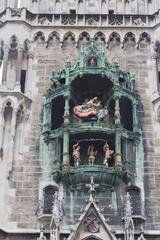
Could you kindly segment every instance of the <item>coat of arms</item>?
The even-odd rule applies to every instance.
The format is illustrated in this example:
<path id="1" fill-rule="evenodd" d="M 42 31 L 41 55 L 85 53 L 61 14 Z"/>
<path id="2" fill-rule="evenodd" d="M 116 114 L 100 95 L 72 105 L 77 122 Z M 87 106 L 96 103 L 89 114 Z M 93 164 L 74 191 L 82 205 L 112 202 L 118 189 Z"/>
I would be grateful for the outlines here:
<path id="1" fill-rule="evenodd" d="M 99 232 L 100 224 L 100 223 L 97 217 L 94 213 L 95 212 L 91 212 L 87 217 L 84 223 L 85 223 L 86 226 L 89 232 L 94 233 L 95 233 Z"/>

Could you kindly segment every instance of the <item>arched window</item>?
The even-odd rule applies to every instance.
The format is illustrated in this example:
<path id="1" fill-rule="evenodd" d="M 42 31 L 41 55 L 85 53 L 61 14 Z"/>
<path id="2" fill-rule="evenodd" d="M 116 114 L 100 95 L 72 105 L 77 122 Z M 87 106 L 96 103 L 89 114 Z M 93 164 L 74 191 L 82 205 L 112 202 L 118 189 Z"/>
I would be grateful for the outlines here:
<path id="1" fill-rule="evenodd" d="M 8 158 L 10 153 L 11 153 L 11 144 L 12 146 L 11 141 L 12 143 L 11 128 L 12 119 L 13 109 L 11 104 L 12 103 L 8 101 L 6 104 L 5 109 L 4 107 L 3 122 L 4 120 L 3 129 L 2 143 L 1 150 L 1 155 L 2 159 Z"/>
<path id="2" fill-rule="evenodd" d="M 120 35 L 118 33 L 114 32 L 109 36 L 108 44 L 108 48 L 111 49 L 117 47 L 121 46 L 120 45 L 121 39 L 120 40 Z"/>
<path id="3" fill-rule="evenodd" d="M 53 186 L 48 186 L 44 188 L 43 195 L 44 193 L 43 212 L 45 214 L 52 214 L 52 212 L 54 201 L 55 193 L 57 190 L 57 188 Z"/>
<path id="4" fill-rule="evenodd" d="M 71 47 L 72 48 L 75 43 L 75 36 L 72 32 L 68 32 L 64 35 L 63 42 L 63 46 L 66 47 Z"/>
<path id="5" fill-rule="evenodd" d="M 129 32 L 125 35 L 123 43 L 124 49 L 134 48 L 136 44 L 135 34 L 131 33 L 133 32 Z"/>

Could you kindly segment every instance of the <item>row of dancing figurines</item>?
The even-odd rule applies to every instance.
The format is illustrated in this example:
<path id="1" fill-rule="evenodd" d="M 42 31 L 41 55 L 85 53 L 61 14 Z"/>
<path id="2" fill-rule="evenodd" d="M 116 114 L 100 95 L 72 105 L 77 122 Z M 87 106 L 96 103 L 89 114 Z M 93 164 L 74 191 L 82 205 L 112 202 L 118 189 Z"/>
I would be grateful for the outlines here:
<path id="1" fill-rule="evenodd" d="M 110 149 L 109 144 L 108 146 L 107 141 L 103 147 L 104 156 L 103 163 L 105 166 L 109 167 L 109 163 L 111 162 L 113 166 L 114 160 L 114 151 Z M 81 155 L 80 150 L 81 148 L 79 144 L 77 143 L 72 146 L 72 156 L 74 163 L 74 167 L 78 167 L 80 165 L 81 161 Z M 87 152 L 88 160 L 88 164 L 90 165 L 94 165 L 96 163 L 96 159 L 98 152 L 99 151 L 95 150 L 93 145 L 89 145 Z"/>

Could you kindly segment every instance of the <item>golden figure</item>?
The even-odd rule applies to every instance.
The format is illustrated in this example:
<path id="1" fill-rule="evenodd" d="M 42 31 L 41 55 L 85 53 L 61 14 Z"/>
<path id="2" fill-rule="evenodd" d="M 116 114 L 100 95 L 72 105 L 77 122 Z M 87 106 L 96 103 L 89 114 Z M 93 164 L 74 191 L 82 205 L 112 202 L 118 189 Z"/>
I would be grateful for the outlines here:
<path id="1" fill-rule="evenodd" d="M 95 97 L 91 99 L 86 103 L 87 108 L 91 108 L 97 111 L 101 109 L 102 108 L 101 101 L 102 100 L 98 100 L 98 97 Z"/>

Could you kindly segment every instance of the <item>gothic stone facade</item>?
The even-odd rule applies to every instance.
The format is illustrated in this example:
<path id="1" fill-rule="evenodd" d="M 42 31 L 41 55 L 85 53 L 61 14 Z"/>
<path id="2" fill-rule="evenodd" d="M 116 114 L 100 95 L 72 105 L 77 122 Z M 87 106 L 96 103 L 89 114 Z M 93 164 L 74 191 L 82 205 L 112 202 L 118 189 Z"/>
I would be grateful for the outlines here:
<path id="1" fill-rule="evenodd" d="M 27 0 L 23 1 L 5 0 L 0 0 L 0 29 L 1 33 L 0 42 L 1 79 L 0 92 L 0 232 L 0 239 L 16 240 L 37 239 L 41 234 L 41 239 L 45 239 L 44 235 L 49 239 L 124 239 L 123 217 L 125 211 L 123 211 L 127 191 L 136 194 L 131 202 L 137 213 L 133 210 L 135 230 L 135 239 L 144 239 L 140 235 L 139 226 L 145 222 L 144 234 L 146 239 L 160 239 L 160 192 L 159 188 L 160 174 L 160 69 L 160 33 L 159 28 L 160 16 L 159 12 L 160 4 L 158 0 L 107 0 L 103 1 L 95 0 L 80 1 L 76 0 L 47 0 Z M 72 85 L 75 98 L 83 96 L 83 90 L 92 77 L 93 80 L 93 92 L 88 98 L 95 97 L 97 92 L 96 78 L 103 82 L 97 72 L 108 68 L 109 73 L 104 73 L 105 79 L 112 79 L 106 87 L 112 88 L 115 79 L 112 75 L 115 71 L 115 62 L 120 70 L 134 77 L 134 93 L 136 93 L 136 115 L 133 128 L 120 133 L 123 139 L 121 148 L 114 144 L 114 140 L 118 141 L 118 127 L 114 128 L 112 133 L 95 122 L 85 122 L 72 128 L 69 115 L 70 93 L 65 85 L 68 74 L 75 73 Z M 72 143 L 77 137 L 82 149 L 84 140 L 92 144 L 95 138 L 107 140 L 113 149 L 121 158 L 116 157 L 116 161 L 122 162 L 115 171 L 122 171 L 124 164 L 127 169 L 125 177 L 120 177 L 121 173 L 115 173 L 118 180 L 114 181 L 107 172 L 101 164 L 88 168 L 80 165 L 82 174 L 76 172 L 69 159 L 72 153 Z M 83 62 L 89 54 L 88 49 L 92 41 L 93 39 L 95 50 L 91 51 L 91 56 L 97 61 L 99 55 L 105 63 L 95 66 L 94 71 L 86 68 L 86 81 L 83 73 Z M 57 121 L 49 122 L 49 112 L 45 113 L 48 98 L 53 100 L 56 112 L 64 113 L 64 123 L 56 127 Z M 93 174 L 95 184 L 101 185 L 96 189 L 96 197 L 98 204 L 93 201 L 86 204 L 89 194 L 85 184 L 89 184 Z M 120 111 L 115 101 L 111 107 L 115 115 L 113 119 L 120 114 L 124 115 L 124 124 L 130 121 L 130 115 L 127 108 Z M 93 234 L 89 237 L 85 236 L 83 226 L 87 223 L 88 215 L 97 220 L 89 231 Z M 124 149 L 126 138 L 134 142 L 133 147 Z M 72 168 L 75 175 L 70 176 L 71 182 L 65 180 Z M 101 224 L 102 236 L 96 235 Z M 79 82 L 82 78 L 82 89 L 80 94 L 81 84 L 74 82 L 74 78 Z M 82 68 L 73 67 L 75 63 L 82 64 Z M 125 159 L 131 167 L 127 168 L 125 164 Z M 114 99 L 119 96 L 115 89 Z M 44 230 L 40 233 L 40 229 L 43 224 Z M 59 97 L 57 101 L 54 102 L 54 97 Z M 104 218 L 109 219 L 106 225 Z M 123 92 L 129 96 L 128 90 Z M 121 101 L 120 107 L 126 102 Z M 105 210 L 100 214 L 99 209 Z M 64 105 L 64 112 L 60 109 Z M 44 123 L 48 122 L 47 129 Z M 136 132 L 132 136 L 132 130 Z M 136 129 L 136 118 L 138 127 Z M 76 132 L 78 127 L 80 132 Z M 72 132 L 69 136 L 68 131 Z M 102 170 L 104 174 L 102 179 Z"/>

